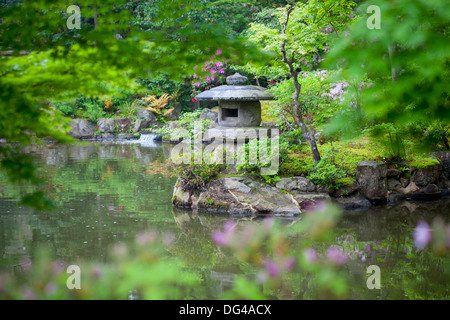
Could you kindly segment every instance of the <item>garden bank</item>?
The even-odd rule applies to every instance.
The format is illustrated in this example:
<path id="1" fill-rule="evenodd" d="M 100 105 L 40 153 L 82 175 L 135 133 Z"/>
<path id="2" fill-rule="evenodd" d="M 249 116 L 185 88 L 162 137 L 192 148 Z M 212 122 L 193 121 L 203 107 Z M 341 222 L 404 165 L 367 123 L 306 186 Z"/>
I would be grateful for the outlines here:
<path id="1" fill-rule="evenodd" d="M 232 214 L 253 214 L 295 215 L 315 209 L 320 205 L 327 202 L 332 202 L 341 206 L 345 209 L 366 209 L 376 205 L 391 205 L 404 201 L 426 201 L 439 199 L 450 195 L 450 152 L 436 152 L 432 155 L 438 160 L 439 164 L 421 168 L 409 166 L 408 170 L 402 171 L 395 169 L 389 169 L 385 163 L 368 160 L 362 161 L 357 165 L 357 179 L 335 190 L 322 185 L 316 185 L 305 177 L 299 176 L 282 178 L 275 183 L 267 183 L 253 177 L 243 176 L 222 175 L 217 179 L 209 182 L 205 189 L 193 191 L 179 178 L 175 186 L 172 201 L 175 206 L 194 209 L 201 209 Z"/>

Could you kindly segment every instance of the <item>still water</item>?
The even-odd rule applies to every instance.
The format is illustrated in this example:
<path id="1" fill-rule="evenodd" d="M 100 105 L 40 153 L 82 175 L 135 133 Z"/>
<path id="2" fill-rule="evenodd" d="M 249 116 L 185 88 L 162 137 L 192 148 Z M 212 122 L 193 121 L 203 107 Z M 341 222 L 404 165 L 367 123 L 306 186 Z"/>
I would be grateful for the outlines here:
<path id="1" fill-rule="evenodd" d="M 86 142 L 71 146 L 52 144 L 32 148 L 28 151 L 36 157 L 41 175 L 47 178 L 44 189 L 57 206 L 56 210 L 49 212 L 37 212 L 29 208 L 18 205 L 17 199 L 27 191 L 26 187 L 9 186 L 4 176 L 0 176 L 0 271 L 19 273 L 32 263 L 37 249 L 44 246 L 49 248 L 54 258 L 63 260 L 69 264 L 81 258 L 89 261 L 108 262 L 108 249 L 116 243 L 133 241 L 140 232 L 150 230 L 172 234 L 177 245 L 174 254 L 179 256 L 191 267 L 202 273 L 207 294 L 198 298 L 217 299 L 231 285 L 234 277 L 243 272 L 241 266 L 217 258 L 217 249 L 210 237 L 213 231 L 221 228 L 230 217 L 204 212 L 192 212 L 173 208 L 171 202 L 172 193 L 176 178 L 171 177 L 170 168 L 165 165 L 171 147 L 160 144 L 131 144 Z M 443 199 L 438 201 L 417 203 L 408 202 L 388 208 L 378 207 L 363 211 L 350 211 L 345 213 L 338 225 L 336 245 L 354 243 L 359 249 L 367 248 L 364 258 L 349 260 L 344 269 L 359 283 L 352 291 L 351 299 L 448 299 L 449 267 L 448 256 L 438 259 L 426 254 L 413 254 L 412 230 L 421 219 L 431 223 L 435 216 L 442 216 L 447 224 L 450 199 Z M 369 290 L 366 285 L 367 267 L 372 264 L 381 265 L 383 289 L 379 290 Z M 293 289 L 291 296 L 273 297 L 287 299 L 305 299 L 318 297 L 301 288 Z"/>

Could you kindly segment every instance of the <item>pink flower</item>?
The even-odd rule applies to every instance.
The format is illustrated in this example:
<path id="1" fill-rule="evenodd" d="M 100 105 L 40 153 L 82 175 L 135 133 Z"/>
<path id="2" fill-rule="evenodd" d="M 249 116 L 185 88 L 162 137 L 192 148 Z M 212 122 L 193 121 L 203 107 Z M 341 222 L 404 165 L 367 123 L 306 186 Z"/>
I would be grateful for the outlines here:
<path id="1" fill-rule="evenodd" d="M 265 268 L 269 275 L 273 277 L 277 277 L 280 273 L 279 267 L 275 264 L 272 260 L 268 259 L 265 264 Z"/>
<path id="2" fill-rule="evenodd" d="M 431 232 L 429 226 L 425 221 L 421 221 L 417 226 L 414 231 L 413 234 L 414 241 L 417 248 L 422 249 L 428 244 L 431 239 Z"/>
<path id="3" fill-rule="evenodd" d="M 197 82 L 193 84 L 194 86 L 199 87 L 201 83 L 199 82 Z"/>
<path id="4" fill-rule="evenodd" d="M 215 74 L 217 71 L 214 69 L 210 69 L 211 74 Z"/>
<path id="5" fill-rule="evenodd" d="M 290 271 L 294 267 L 296 262 L 295 258 L 291 257 L 289 258 L 287 258 L 284 262 L 284 267 L 285 271 Z"/>
<path id="6" fill-rule="evenodd" d="M 224 74 L 225 73 L 223 68 L 222 67 L 219 71 L 219 73 Z"/>
<path id="7" fill-rule="evenodd" d="M 220 55 L 222 52 L 221 48 L 220 50 L 219 48 L 216 53 L 216 55 Z"/>
<path id="8" fill-rule="evenodd" d="M 212 240 L 217 244 L 222 246 L 227 244 L 228 242 L 228 237 L 226 233 L 219 231 L 214 231 L 212 235 Z"/>
<path id="9" fill-rule="evenodd" d="M 224 231 L 227 233 L 233 233 L 235 231 L 236 223 L 230 220 L 226 222 L 224 226 Z"/>
<path id="10" fill-rule="evenodd" d="M 347 259 L 343 253 L 342 250 L 334 246 L 328 248 L 326 255 L 328 260 L 331 262 L 332 262 L 337 265 L 342 265 Z"/>
<path id="11" fill-rule="evenodd" d="M 306 259 L 310 262 L 316 262 L 317 260 L 317 255 L 315 250 L 311 248 L 307 249 L 306 249 L 304 253 Z"/>
<path id="12" fill-rule="evenodd" d="M 216 66 L 219 67 L 223 66 L 222 62 L 218 62 L 217 61 Z"/>
<path id="13" fill-rule="evenodd" d="M 235 230 L 235 228 L 236 224 L 232 221 L 227 221 L 224 226 L 224 230 L 222 231 L 217 230 L 213 232 L 212 236 L 212 240 L 217 244 L 223 246 L 228 245 Z"/>

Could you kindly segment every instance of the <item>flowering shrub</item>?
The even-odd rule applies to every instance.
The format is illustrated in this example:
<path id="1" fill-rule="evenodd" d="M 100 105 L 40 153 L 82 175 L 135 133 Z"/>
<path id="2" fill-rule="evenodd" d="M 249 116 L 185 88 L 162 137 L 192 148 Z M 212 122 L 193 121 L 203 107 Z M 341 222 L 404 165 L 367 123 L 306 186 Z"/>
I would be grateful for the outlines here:
<path id="1" fill-rule="evenodd" d="M 226 80 L 227 73 L 228 67 L 227 61 L 223 62 L 218 57 L 223 52 L 219 49 L 214 56 L 212 56 L 210 61 L 205 62 L 202 68 L 201 67 L 201 72 L 197 72 L 192 75 L 194 91 L 192 93 L 192 102 L 198 102 L 195 98 L 195 96 L 203 91 L 208 90 L 216 86 L 220 85 L 225 84 Z M 194 68 L 194 72 L 198 69 L 198 65 Z"/>
<path id="2" fill-rule="evenodd" d="M 343 249 L 334 245 L 314 247 L 310 241 L 326 241 L 333 238 L 333 227 L 341 215 L 339 208 L 323 206 L 315 212 L 307 214 L 301 222 L 291 226 L 283 226 L 279 221 L 269 217 L 261 223 L 240 225 L 236 222 L 230 221 L 225 224 L 222 230 L 216 230 L 212 235 L 213 241 L 224 250 L 231 252 L 241 263 L 251 266 L 251 273 L 257 274 L 253 279 L 243 276 L 238 276 L 233 289 L 226 293 L 224 298 L 237 299 L 257 299 L 268 298 L 267 292 L 276 292 L 280 295 L 291 295 L 290 280 L 293 274 L 301 274 L 302 278 L 296 280 L 304 281 L 309 288 L 317 288 L 321 298 L 346 298 L 349 292 L 349 280 L 343 271 L 344 262 L 349 258 Z"/>
<path id="3" fill-rule="evenodd" d="M 110 263 L 88 263 L 81 260 L 78 265 L 81 271 L 81 290 L 69 290 L 66 285 L 68 277 L 66 270 L 68 266 L 62 261 L 52 261 L 47 251 L 41 251 L 37 258 L 37 263 L 25 270 L 20 279 L 11 277 L 6 274 L 0 274 L 0 299 L 24 299 L 28 300 L 43 299 L 114 299 L 121 300 L 134 298 L 149 299 L 181 299 L 187 295 L 190 290 L 200 284 L 199 276 L 179 266 L 181 262 L 178 258 L 168 258 L 164 255 L 164 251 L 171 247 L 174 241 L 173 234 L 167 232 L 161 235 L 156 231 L 148 231 L 137 235 L 134 244 L 126 246 L 121 243 L 115 245 L 109 252 Z"/>

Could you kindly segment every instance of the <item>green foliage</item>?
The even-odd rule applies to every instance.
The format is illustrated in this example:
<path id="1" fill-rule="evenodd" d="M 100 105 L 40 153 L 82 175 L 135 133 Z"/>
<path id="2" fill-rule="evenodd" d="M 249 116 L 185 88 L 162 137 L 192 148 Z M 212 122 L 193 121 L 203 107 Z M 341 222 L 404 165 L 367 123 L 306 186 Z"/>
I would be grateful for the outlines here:
<path id="1" fill-rule="evenodd" d="M 414 141 L 419 150 L 428 151 L 432 150 L 435 151 L 446 150 L 450 150 L 449 142 L 450 134 L 450 125 L 442 121 L 435 121 L 433 122 L 423 121 L 418 123 L 412 123 L 406 126 L 405 131 Z"/>
<path id="2" fill-rule="evenodd" d="M 125 102 L 121 108 L 121 112 L 123 117 L 128 117 L 132 118 L 136 116 L 137 110 L 136 105 L 135 103 Z"/>
<path id="3" fill-rule="evenodd" d="M 448 85 L 449 75 L 450 44 L 448 34 L 450 7 L 443 2 L 435 1 L 415 1 L 401 0 L 393 2 L 381 1 L 365 1 L 359 9 L 359 16 L 349 28 L 347 37 L 339 39 L 326 59 L 329 65 L 337 66 L 341 71 L 340 78 L 360 83 L 366 79 L 370 79 L 371 85 L 360 89 L 360 110 L 368 119 L 399 124 L 437 120 L 448 121 L 450 114 Z M 372 14 L 366 12 L 368 5 L 377 5 L 380 9 L 381 29 L 367 29 L 367 20 Z M 341 122 L 342 128 L 348 123 L 348 119 L 343 118 Z"/>
<path id="4" fill-rule="evenodd" d="M 333 258 L 328 252 L 331 247 L 327 247 L 327 241 L 333 240 L 333 229 L 341 214 L 338 208 L 330 206 L 323 210 L 318 210 L 311 214 L 306 215 L 302 221 L 288 227 L 271 218 L 266 219 L 263 223 L 238 226 L 226 223 L 223 230 L 213 232 L 213 237 L 226 253 L 233 254 L 255 277 L 262 286 L 254 286 L 255 282 L 241 276 L 230 291 L 226 292 L 224 297 L 230 299 L 271 299 L 273 293 L 282 297 L 284 290 L 289 290 L 291 296 L 294 290 L 287 284 L 292 283 L 292 278 L 295 274 L 300 276 L 296 283 L 299 287 L 307 285 L 310 291 L 313 287 L 322 298 L 347 298 L 350 290 L 349 279 L 342 270 L 342 265 L 345 260 L 343 252 L 338 252 Z M 300 297 L 305 293 L 296 292 Z M 313 242 L 319 246 L 312 248 Z M 308 254 L 313 251 L 313 255 Z"/>
<path id="5" fill-rule="evenodd" d="M 318 164 L 314 167 L 310 168 L 307 178 L 314 183 L 329 186 L 337 189 L 341 186 L 340 183 L 341 179 L 346 178 L 346 173 L 341 168 L 337 167 L 335 157 L 335 151 L 333 147 L 323 154 L 321 159 Z"/>
<path id="6" fill-rule="evenodd" d="M 80 96 L 89 97 L 113 96 L 120 90 L 130 90 L 138 88 L 135 79 L 147 77 L 149 73 L 167 73 L 177 81 L 189 75 L 195 66 L 203 63 L 220 48 L 225 59 L 230 58 L 246 63 L 260 54 L 257 48 L 250 46 L 217 25 L 212 25 L 205 21 L 191 25 L 187 16 L 190 12 L 203 10 L 205 4 L 197 1 L 155 1 L 151 3 L 140 1 L 124 4 L 108 0 L 94 6 L 90 1 L 78 1 L 77 5 L 81 8 L 81 29 L 68 29 L 66 23 L 69 16 L 66 12 L 67 6 L 55 1 L 41 0 L 35 1 L 12 2 L 0 7 L 1 22 L 0 27 L 1 48 L 0 71 L 0 94 L 2 98 L 0 104 L 0 138 L 25 145 L 44 137 L 62 142 L 70 140 L 65 134 L 68 128 L 58 113 L 51 109 L 50 104 L 76 98 Z M 129 23 L 143 17 L 135 6 L 142 6 L 154 13 L 150 18 L 155 28 L 141 28 L 138 23 Z M 95 103 L 84 106 L 92 121 L 105 115 Z M 66 106 L 61 107 L 65 112 L 75 114 L 77 109 Z M 5 157 L 6 153 L 2 152 L 0 156 Z"/>
<path id="7" fill-rule="evenodd" d="M 199 164 L 195 164 L 192 160 L 192 164 L 177 164 L 173 165 L 172 175 L 178 177 L 181 182 L 181 186 L 184 191 L 188 191 L 196 193 L 203 191 L 205 191 L 210 182 L 214 181 L 218 176 L 221 171 L 226 167 L 222 164 L 209 164 L 205 163 Z"/>
<path id="8" fill-rule="evenodd" d="M 280 167 L 280 176 L 284 176 L 288 177 L 305 175 L 309 172 L 308 171 L 310 164 L 308 163 L 303 159 L 299 159 L 295 157 L 288 156 L 283 160 L 281 160 Z"/>
<path id="9" fill-rule="evenodd" d="M 329 81 L 332 79 L 331 73 L 324 70 L 313 72 L 301 72 L 299 79 L 299 83 L 302 89 L 301 94 L 298 98 L 300 105 L 300 111 L 304 119 L 305 123 L 315 128 L 320 128 L 335 114 L 343 108 L 341 99 L 339 94 L 333 94 L 334 84 Z M 276 83 L 275 85 L 271 86 L 270 90 L 277 99 L 275 103 L 276 108 L 274 110 L 280 120 L 284 119 L 291 126 L 297 126 L 295 119 L 295 115 L 292 107 L 294 103 L 293 99 L 293 95 L 295 91 L 294 85 L 291 79 L 287 79 Z"/>
<path id="10" fill-rule="evenodd" d="M 191 139 L 194 139 L 194 129 L 201 129 L 197 133 L 202 136 L 208 129 L 212 128 L 214 124 L 210 120 L 206 119 L 199 119 L 202 110 L 198 109 L 191 112 L 186 112 L 180 115 L 179 119 L 176 123 L 176 127 L 171 127 L 169 123 L 159 129 L 155 129 L 154 132 L 158 133 L 163 135 L 163 139 L 166 140 Z"/>
<path id="11" fill-rule="evenodd" d="M 372 136 L 376 138 L 379 143 L 385 146 L 385 161 L 389 164 L 396 164 L 406 160 L 406 152 L 404 140 L 404 128 L 395 126 L 389 123 L 384 123 L 375 125 L 367 130 Z"/>
<path id="12" fill-rule="evenodd" d="M 323 52 L 327 46 L 328 39 L 340 31 L 346 23 L 350 21 L 349 15 L 355 3 L 351 1 L 341 0 L 339 1 L 322 1 L 294 2 L 289 4 L 284 7 L 280 7 L 273 11 L 268 9 L 265 14 L 267 18 L 261 23 L 252 23 L 249 32 L 249 40 L 259 44 L 263 49 L 272 53 L 276 58 L 268 62 L 270 66 L 284 70 L 284 74 L 288 72 L 287 66 L 282 60 L 282 54 L 281 49 L 283 41 L 285 44 L 286 56 L 290 58 L 295 57 L 292 62 L 294 69 L 306 70 L 317 64 L 317 56 L 319 52 Z M 290 14 L 289 21 L 285 34 L 281 31 L 280 24 L 286 22 L 286 10 L 291 6 L 293 9 Z M 329 32 L 324 32 L 325 28 L 329 28 Z M 329 14 L 332 9 L 333 14 Z"/>
<path id="13" fill-rule="evenodd" d="M 252 139 L 243 145 L 239 146 L 235 154 L 236 166 L 237 171 L 262 179 L 264 181 L 272 183 L 278 179 L 277 175 L 279 170 L 273 174 L 274 178 L 267 175 L 262 175 L 262 168 L 271 168 L 273 156 L 274 157 L 278 158 L 279 154 L 279 148 L 277 149 L 273 148 L 268 139 Z"/>
<path id="14" fill-rule="evenodd" d="M 190 84 L 187 80 L 188 79 L 176 80 L 173 79 L 170 74 L 166 73 L 158 73 L 154 72 L 144 77 L 138 78 L 137 82 L 146 88 L 151 95 L 160 96 L 164 94 L 176 95 L 176 99 L 174 99 L 174 102 L 178 102 L 189 101 L 191 93 L 192 88 Z"/>
<path id="15" fill-rule="evenodd" d="M 215 161 L 215 154 L 208 154 L 205 150 L 205 145 L 198 148 L 189 144 L 184 146 L 185 147 L 180 154 L 171 154 L 170 163 L 172 170 L 172 176 L 178 177 L 181 183 L 181 186 L 184 191 L 188 191 L 196 193 L 206 190 L 210 182 L 214 181 L 227 166 L 220 161 Z M 201 160 L 198 159 L 198 154 L 201 154 Z"/>
<path id="16" fill-rule="evenodd" d="M 424 155 L 424 156 L 416 158 L 416 160 L 412 161 L 409 162 L 409 165 L 419 170 L 422 169 L 431 168 L 440 165 L 440 161 L 430 156 L 428 156 Z"/>
<path id="17" fill-rule="evenodd" d="M 138 235 L 134 244 L 130 245 L 118 244 L 111 248 L 109 255 L 111 259 L 110 263 L 91 263 L 80 261 L 78 265 L 81 271 L 80 290 L 69 290 L 66 285 L 69 276 L 66 272 L 67 265 L 60 261 L 53 261 L 46 250 L 41 249 L 37 256 L 38 263 L 34 265 L 31 271 L 23 274 L 22 279 L 12 278 L 2 274 L 0 280 L 8 285 L 0 287 L 0 299 L 54 299 L 58 300 L 69 299 L 110 299 L 123 300 L 129 298 L 130 294 L 145 300 L 181 299 L 200 283 L 198 275 L 182 268 L 180 261 L 176 258 L 164 256 L 164 252 L 172 245 L 167 240 L 167 235 L 159 235 L 157 231 L 152 230 Z"/>

